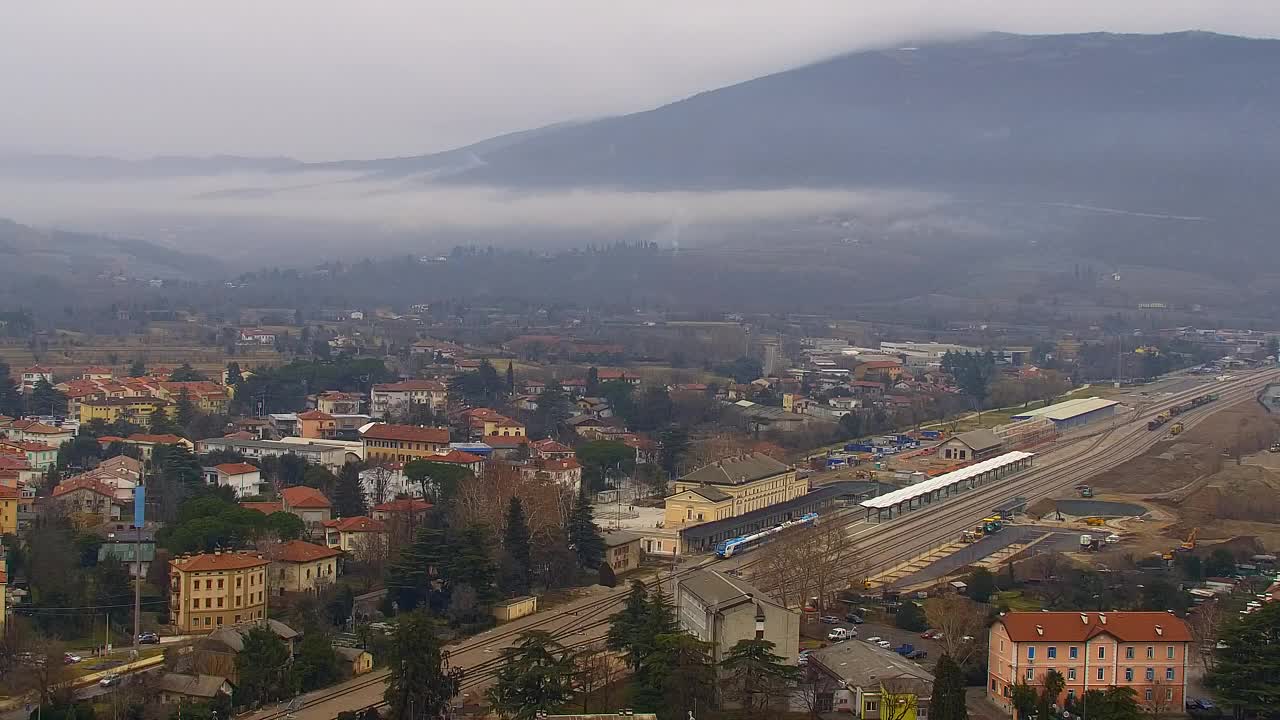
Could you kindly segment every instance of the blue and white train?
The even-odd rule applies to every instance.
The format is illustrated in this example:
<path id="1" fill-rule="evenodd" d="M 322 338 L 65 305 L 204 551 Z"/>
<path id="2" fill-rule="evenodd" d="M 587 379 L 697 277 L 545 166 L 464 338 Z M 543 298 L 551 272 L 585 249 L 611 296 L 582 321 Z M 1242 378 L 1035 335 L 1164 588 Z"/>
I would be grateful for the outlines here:
<path id="1" fill-rule="evenodd" d="M 789 520 L 773 527 L 761 530 L 757 532 L 723 541 L 716 546 L 715 553 L 719 558 L 729 558 L 735 554 L 749 550 L 753 548 L 765 539 L 792 527 L 814 523 L 818 517 L 818 513 L 808 513 L 795 520 Z"/>

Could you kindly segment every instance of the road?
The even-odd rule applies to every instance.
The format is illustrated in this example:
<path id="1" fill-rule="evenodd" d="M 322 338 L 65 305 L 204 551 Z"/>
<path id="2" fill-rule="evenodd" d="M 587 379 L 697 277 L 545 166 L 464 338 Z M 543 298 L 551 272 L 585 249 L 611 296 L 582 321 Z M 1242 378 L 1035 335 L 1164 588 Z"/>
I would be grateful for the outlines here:
<path id="1" fill-rule="evenodd" d="M 881 523 L 864 522 L 860 509 L 827 520 L 841 520 L 875 569 L 888 567 L 955 538 L 1003 500 L 1023 495 L 1030 502 L 1072 486 L 1143 453 L 1164 437 L 1164 433 L 1146 431 L 1146 420 L 1169 405 L 1206 392 L 1219 392 L 1221 400 L 1180 416 L 1189 428 L 1217 410 L 1254 395 L 1269 382 L 1280 380 L 1280 371 L 1268 370 L 1237 375 L 1232 381 L 1203 385 L 1155 399 L 1127 416 L 1107 423 L 1038 456 L 1036 468 Z M 450 664 L 467 669 L 462 702 L 476 702 L 496 671 L 501 651 L 524 629 L 548 630 L 562 643 L 573 648 L 599 640 L 606 632 L 609 616 L 620 606 L 628 591 L 621 587 L 507 624 L 495 630 L 450 646 Z M 382 702 L 386 673 L 381 671 L 306 695 L 292 712 L 280 706 L 241 717 L 247 720 L 332 720 L 342 711 L 356 711 Z M 748 570 L 759 558 L 748 553 L 725 560 L 708 559 L 684 563 L 678 574 L 702 565 L 724 570 Z"/>

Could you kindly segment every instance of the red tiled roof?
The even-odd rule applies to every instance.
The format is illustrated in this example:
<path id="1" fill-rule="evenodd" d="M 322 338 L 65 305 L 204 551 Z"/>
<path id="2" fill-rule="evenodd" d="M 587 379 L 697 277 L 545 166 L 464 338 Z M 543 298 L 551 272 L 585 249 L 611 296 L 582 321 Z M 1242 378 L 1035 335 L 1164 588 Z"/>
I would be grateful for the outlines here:
<path id="1" fill-rule="evenodd" d="M 1082 642 L 1099 635 L 1108 634 L 1124 642 L 1186 642 L 1192 639 L 1186 622 L 1170 613 L 1158 612 L 1083 612 L 1008 612 L 998 619 L 1014 642 L 1042 642 L 1057 641 Z"/>
<path id="2" fill-rule="evenodd" d="M 26 452 L 44 452 L 56 450 L 56 448 L 42 443 L 31 441 L 13 441 L 3 441 L 6 445 L 20 449 Z"/>
<path id="3" fill-rule="evenodd" d="M 391 440 L 444 444 L 449 443 L 449 432 L 447 428 L 424 427 L 408 425 L 377 423 L 363 433 L 364 439 Z"/>
<path id="4" fill-rule="evenodd" d="M 422 459 L 428 462 L 436 462 L 454 464 L 470 464 L 479 463 L 484 461 L 483 457 L 454 449 L 452 449 L 447 453 Z"/>
<path id="5" fill-rule="evenodd" d="M 448 389 L 442 382 L 431 380 L 405 380 L 400 382 L 377 384 L 373 385 L 373 391 L 392 392 L 419 391 L 426 391 L 443 392 Z"/>
<path id="6" fill-rule="evenodd" d="M 228 475 L 239 475 L 260 472 L 259 468 L 251 464 L 245 463 L 225 463 L 214 467 L 220 473 Z"/>
<path id="7" fill-rule="evenodd" d="M 297 415 L 298 420 L 318 420 L 322 421 L 329 420 L 334 420 L 334 416 L 328 413 L 317 410 L 310 410 Z"/>
<path id="8" fill-rule="evenodd" d="M 7 485 L 0 484 L 0 499 L 11 500 L 20 499 L 21 493 L 19 489 L 15 487 L 11 487 Z"/>
<path id="9" fill-rule="evenodd" d="M 538 466 L 540 469 L 551 472 L 561 472 L 576 469 L 581 467 L 580 463 L 574 458 L 568 458 L 566 459 L 546 459 L 539 461 Z"/>
<path id="10" fill-rule="evenodd" d="M 269 515 L 275 512 L 283 512 L 283 504 L 278 500 L 273 502 L 240 502 L 239 505 L 244 508 L 260 512 L 265 515 Z"/>
<path id="11" fill-rule="evenodd" d="M 395 513 L 404 512 L 420 512 L 431 508 L 433 505 L 417 498 L 398 498 L 372 507 L 374 511 Z"/>
<path id="12" fill-rule="evenodd" d="M 531 449 L 537 452 L 546 453 L 557 453 L 574 452 L 571 448 L 553 439 L 548 438 L 543 440 L 533 441 L 530 445 Z"/>
<path id="13" fill-rule="evenodd" d="M 317 489 L 304 486 L 292 486 L 284 489 L 281 493 L 281 498 L 289 508 L 304 509 L 314 509 L 331 508 L 332 504 L 326 496 Z"/>
<path id="14" fill-rule="evenodd" d="M 115 489 L 93 477 L 81 476 L 67 479 L 58 484 L 53 490 L 52 497 L 59 497 L 78 490 L 86 489 L 114 499 Z"/>
<path id="15" fill-rule="evenodd" d="M 609 380 L 623 379 L 627 377 L 626 371 L 618 369 L 599 369 L 597 372 L 598 379 L 602 381 Z"/>
<path id="16" fill-rule="evenodd" d="M 52 370 L 42 366 L 38 365 L 34 365 L 27 368 L 22 373 L 34 373 L 51 374 Z"/>
<path id="17" fill-rule="evenodd" d="M 109 444 L 115 442 L 121 442 L 125 441 L 125 438 L 118 436 L 106 435 L 108 436 L 99 436 L 97 439 L 100 444 Z"/>
<path id="18" fill-rule="evenodd" d="M 356 516 L 354 517 L 344 518 L 322 522 L 322 525 L 327 528 L 334 528 L 341 532 L 385 532 L 385 527 L 383 523 L 375 519 L 364 516 Z"/>
<path id="19" fill-rule="evenodd" d="M 224 439 L 247 440 L 256 439 L 257 436 L 247 431 L 239 431 L 233 432 L 223 436 Z"/>
<path id="20" fill-rule="evenodd" d="M 287 562 L 302 563 L 315 561 L 338 556 L 342 553 L 337 550 L 300 540 L 293 540 L 283 544 L 279 549 L 277 560 Z"/>
<path id="21" fill-rule="evenodd" d="M 0 469 L 11 470 L 29 470 L 31 467 L 24 454 L 21 455 L 0 453 Z"/>
<path id="22" fill-rule="evenodd" d="M 185 572 L 196 572 L 246 569 L 268 565 L 269 561 L 253 554 L 234 552 L 225 552 L 221 553 L 207 553 L 193 556 L 189 558 L 175 558 L 169 562 L 172 568 Z"/>
<path id="23" fill-rule="evenodd" d="M 165 444 L 180 444 L 184 442 L 184 438 L 173 434 L 150 434 L 136 433 L 131 435 L 127 438 L 127 442 L 140 443 Z"/>

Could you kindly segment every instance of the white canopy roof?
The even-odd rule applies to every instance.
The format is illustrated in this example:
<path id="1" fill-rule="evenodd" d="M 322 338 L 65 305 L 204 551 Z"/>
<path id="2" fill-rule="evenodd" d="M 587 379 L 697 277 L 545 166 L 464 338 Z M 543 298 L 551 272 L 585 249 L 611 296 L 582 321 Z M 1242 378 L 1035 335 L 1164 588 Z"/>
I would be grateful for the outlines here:
<path id="1" fill-rule="evenodd" d="M 1031 457 L 1032 453 L 1020 451 L 1006 453 L 931 479 L 893 491 L 884 495 L 866 500 L 860 503 L 864 507 L 872 509 L 883 509 L 933 492 L 971 478 Z"/>

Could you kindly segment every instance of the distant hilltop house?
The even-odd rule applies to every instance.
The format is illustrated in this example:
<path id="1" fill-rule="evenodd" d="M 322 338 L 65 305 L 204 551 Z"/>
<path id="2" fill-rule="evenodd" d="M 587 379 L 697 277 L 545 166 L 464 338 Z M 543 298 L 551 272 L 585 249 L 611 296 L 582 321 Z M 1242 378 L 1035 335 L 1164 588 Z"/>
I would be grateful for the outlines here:
<path id="1" fill-rule="evenodd" d="M 238 343 L 244 345 L 274 345 L 276 338 L 274 333 L 258 330 L 243 329 L 240 331 Z"/>

